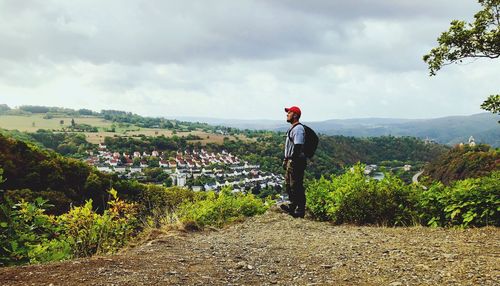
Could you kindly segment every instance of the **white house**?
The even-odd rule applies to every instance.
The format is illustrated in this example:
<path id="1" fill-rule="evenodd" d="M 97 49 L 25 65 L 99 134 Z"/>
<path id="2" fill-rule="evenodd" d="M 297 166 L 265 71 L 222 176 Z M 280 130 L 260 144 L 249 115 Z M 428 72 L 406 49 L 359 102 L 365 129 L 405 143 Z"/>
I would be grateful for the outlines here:
<path id="1" fill-rule="evenodd" d="M 137 167 L 133 167 L 130 169 L 130 173 L 139 173 L 143 170 L 141 168 Z"/>
<path id="2" fill-rule="evenodd" d="M 116 159 L 110 159 L 109 162 L 110 165 L 113 166 L 113 167 L 118 165 L 118 160 Z"/>
<path id="3" fill-rule="evenodd" d="M 96 168 L 98 169 L 98 170 L 102 172 L 109 173 L 113 172 L 112 171 L 112 169 L 108 167 L 100 166 Z"/>
<path id="4" fill-rule="evenodd" d="M 124 167 L 116 167 L 115 166 L 114 171 L 120 173 L 124 173 L 126 172 L 126 168 Z"/>

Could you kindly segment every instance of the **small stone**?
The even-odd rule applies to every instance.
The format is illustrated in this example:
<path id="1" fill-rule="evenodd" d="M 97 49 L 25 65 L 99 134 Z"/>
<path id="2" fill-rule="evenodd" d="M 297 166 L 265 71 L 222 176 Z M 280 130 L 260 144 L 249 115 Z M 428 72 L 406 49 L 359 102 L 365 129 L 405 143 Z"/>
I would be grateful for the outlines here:
<path id="1" fill-rule="evenodd" d="M 418 268 L 420 268 L 424 270 L 428 270 L 431 268 L 427 265 L 423 264 L 419 264 L 415 266 Z"/>
<path id="2" fill-rule="evenodd" d="M 253 270 L 255 268 L 251 265 L 247 265 L 247 269 L 249 270 Z"/>
<path id="3" fill-rule="evenodd" d="M 245 267 L 245 263 L 243 262 L 238 262 L 236 266 L 236 269 L 243 269 L 241 268 Z"/>
<path id="4" fill-rule="evenodd" d="M 320 266 L 327 269 L 334 267 L 332 265 L 328 265 L 324 264 Z"/>
<path id="5" fill-rule="evenodd" d="M 399 286 L 403 285 L 402 282 L 401 282 L 395 281 L 397 282 L 393 282 L 388 285 L 390 286 Z"/>

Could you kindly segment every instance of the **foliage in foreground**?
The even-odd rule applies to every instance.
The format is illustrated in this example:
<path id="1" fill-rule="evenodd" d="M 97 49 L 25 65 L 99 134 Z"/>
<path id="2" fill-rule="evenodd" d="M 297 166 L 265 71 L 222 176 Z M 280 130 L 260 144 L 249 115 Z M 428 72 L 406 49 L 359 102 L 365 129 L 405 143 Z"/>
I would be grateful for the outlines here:
<path id="1" fill-rule="evenodd" d="M 97 254 L 111 253 L 123 247 L 136 232 L 138 225 L 138 221 L 135 217 L 136 213 L 136 206 L 118 199 L 115 191 L 111 190 L 110 195 L 114 198 L 108 202 L 109 208 L 100 215 L 93 210 L 91 199 L 84 206 L 74 207 L 68 212 L 59 216 L 48 215 L 44 212 L 51 206 L 43 198 L 38 198 L 32 203 L 22 201 L 10 207 L 6 204 L 0 205 L 2 213 L 0 215 L 0 266 L 63 260 L 75 257 L 82 257 Z"/>
<path id="2" fill-rule="evenodd" d="M 407 202 L 411 200 L 412 192 L 401 180 L 390 174 L 386 174 L 383 180 L 379 181 L 364 175 L 364 165 L 358 164 L 349 171 L 339 176 L 331 176 L 330 180 L 323 178 L 309 182 L 307 189 L 307 207 L 312 214 L 317 218 L 321 220 L 328 220 L 338 224 L 348 223 L 361 224 L 400 225 L 407 225 L 413 222 L 415 215 L 408 206 Z"/>
<path id="3" fill-rule="evenodd" d="M 207 226 L 219 227 L 242 218 L 264 213 L 269 205 L 251 194 L 232 194 L 228 188 L 218 194 L 213 192 L 203 193 L 196 193 L 187 189 L 177 188 L 165 188 L 160 186 L 148 185 L 142 191 L 137 203 L 128 203 L 119 199 L 114 189 L 109 191 L 108 208 L 101 214 L 96 212 L 90 199 L 82 206 L 71 208 L 69 212 L 57 216 L 47 214 L 46 210 L 53 206 L 40 197 L 31 202 L 22 201 L 14 205 L 0 204 L 0 266 L 16 265 L 28 263 L 39 263 L 102 254 L 112 253 L 123 247 L 144 227 L 160 227 L 168 216 L 178 217 L 182 223 L 200 228 Z"/>
<path id="4" fill-rule="evenodd" d="M 232 194 L 229 188 L 225 188 L 218 194 L 212 191 L 207 193 L 206 198 L 192 202 L 188 202 L 180 206 L 178 213 L 179 218 L 181 222 L 188 225 L 192 225 L 197 228 L 202 228 L 206 226 L 211 226 L 220 227 L 228 223 L 244 218 L 259 214 L 263 214 L 268 208 L 269 204 L 266 203 L 252 194 L 244 194 L 240 193 Z"/>
<path id="5" fill-rule="evenodd" d="M 435 183 L 426 190 L 419 192 L 417 198 L 418 213 L 422 222 L 431 226 L 485 226 L 489 225 L 500 226 L 500 171 L 495 171 L 488 176 L 477 178 L 471 178 L 455 182 L 450 186 L 445 186 L 440 183 Z"/>
<path id="6" fill-rule="evenodd" d="M 351 171 L 339 176 L 332 176 L 329 180 L 324 178 L 317 180 L 310 181 L 307 188 L 307 207 L 314 217 L 321 220 L 327 220 L 337 224 L 343 223 L 389 225 L 395 226 L 400 225 L 422 224 L 432 226 L 458 226 L 462 227 L 491 225 L 500 226 L 500 171 L 492 172 L 489 176 L 478 178 L 473 178 L 457 181 L 450 186 L 446 186 L 438 182 L 431 185 L 426 190 L 416 185 L 406 185 L 399 179 L 388 174 L 380 181 L 365 177 L 363 173 L 364 167 L 358 164 Z"/>

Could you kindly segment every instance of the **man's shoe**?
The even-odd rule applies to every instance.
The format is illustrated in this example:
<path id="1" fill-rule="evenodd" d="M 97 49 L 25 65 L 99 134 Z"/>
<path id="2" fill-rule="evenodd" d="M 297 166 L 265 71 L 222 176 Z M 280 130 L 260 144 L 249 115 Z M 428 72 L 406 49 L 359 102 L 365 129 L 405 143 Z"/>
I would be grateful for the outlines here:
<path id="1" fill-rule="evenodd" d="M 289 205 L 281 204 L 280 206 L 281 210 L 283 210 L 285 212 L 290 214 L 290 209 Z"/>
<path id="2" fill-rule="evenodd" d="M 304 218 L 305 216 L 305 212 L 294 212 L 290 214 L 295 218 Z"/>

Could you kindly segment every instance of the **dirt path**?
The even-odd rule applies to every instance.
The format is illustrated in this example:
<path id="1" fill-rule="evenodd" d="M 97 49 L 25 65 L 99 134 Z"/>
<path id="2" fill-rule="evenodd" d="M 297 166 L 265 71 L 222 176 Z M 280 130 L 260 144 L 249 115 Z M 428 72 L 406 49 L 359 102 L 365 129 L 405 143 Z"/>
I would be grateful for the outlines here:
<path id="1" fill-rule="evenodd" d="M 49 264 L 0 269 L 0 285 L 6 285 L 393 285 L 500 285 L 500 229 L 492 227 L 466 230 L 444 229 L 433 229 L 420 227 L 400 228 L 333 226 L 327 223 L 292 218 L 275 211 L 270 211 L 264 215 L 252 218 L 223 230 L 192 233 L 172 232 L 158 236 L 153 240 L 117 255 L 76 260 Z"/>

